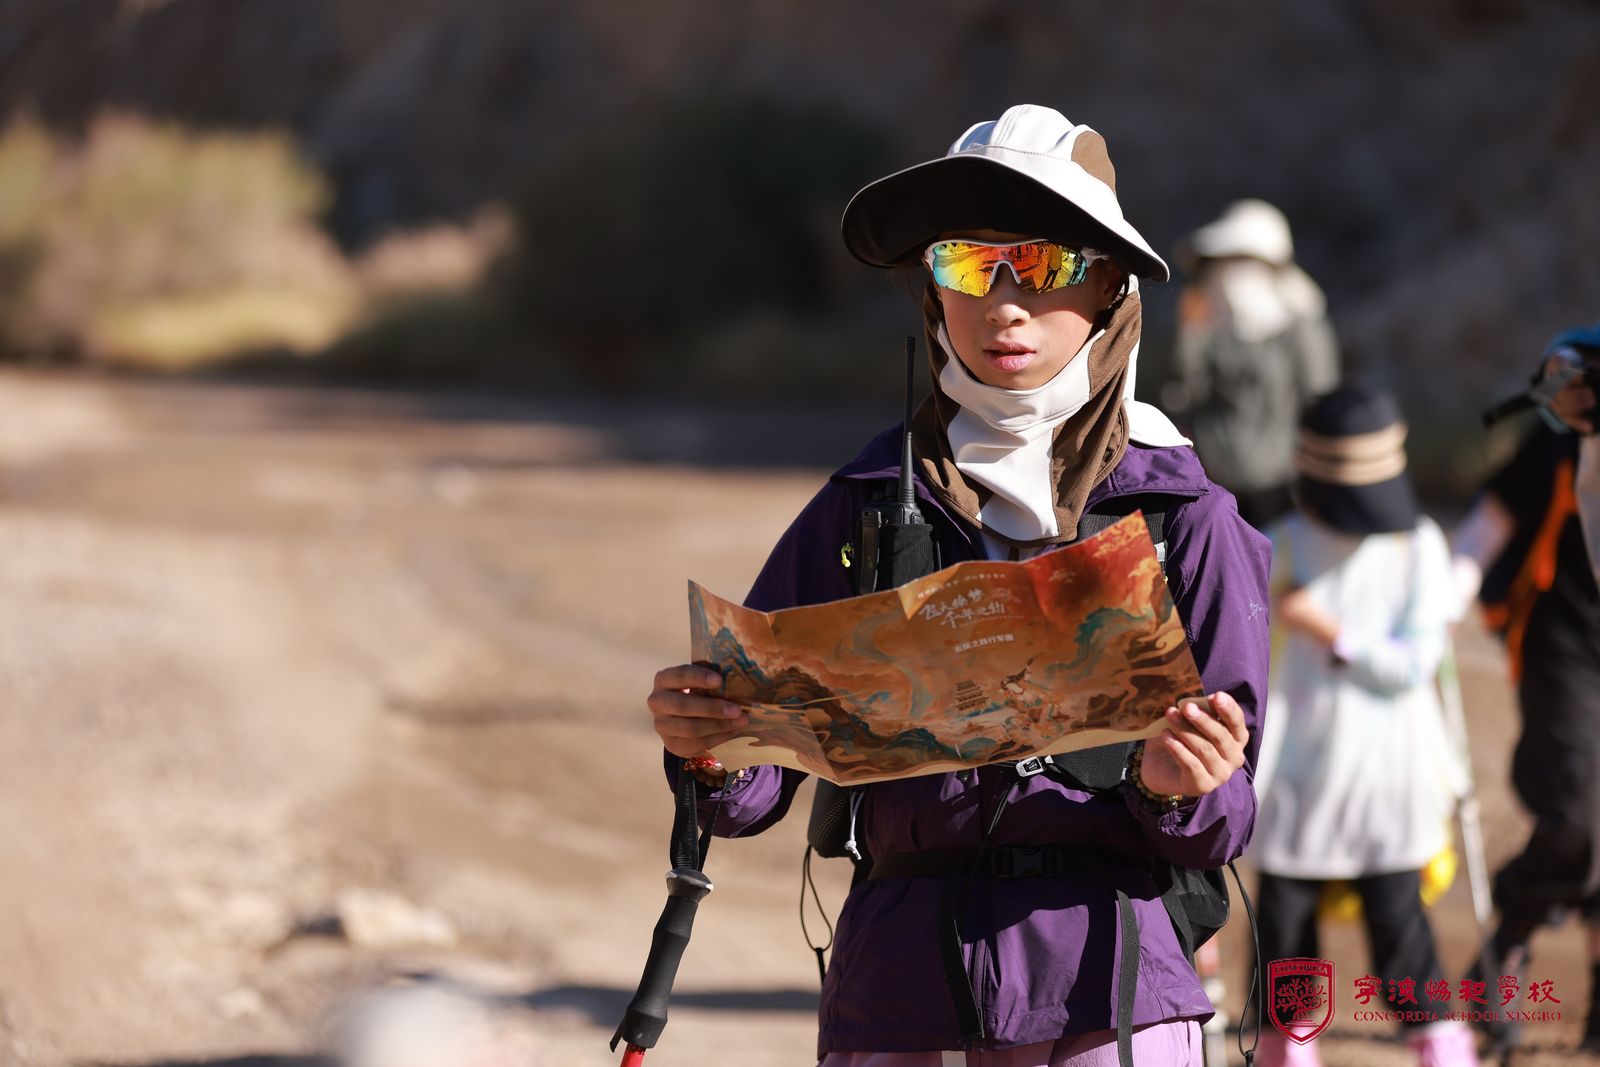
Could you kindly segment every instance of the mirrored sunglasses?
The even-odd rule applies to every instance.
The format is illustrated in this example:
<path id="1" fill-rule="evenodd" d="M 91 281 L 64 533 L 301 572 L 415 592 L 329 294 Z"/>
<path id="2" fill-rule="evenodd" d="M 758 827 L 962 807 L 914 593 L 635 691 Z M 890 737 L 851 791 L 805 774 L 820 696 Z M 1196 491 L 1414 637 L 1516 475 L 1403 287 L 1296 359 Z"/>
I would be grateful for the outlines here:
<path id="1" fill-rule="evenodd" d="M 979 298 L 989 291 L 1001 266 L 1009 267 L 1019 286 L 1026 291 L 1040 293 L 1082 283 L 1091 262 L 1110 257 L 1092 250 L 1075 248 L 1044 240 L 1031 240 L 1019 242 L 989 242 L 966 239 L 952 239 L 932 243 L 926 251 L 922 260 L 938 286 Z"/>

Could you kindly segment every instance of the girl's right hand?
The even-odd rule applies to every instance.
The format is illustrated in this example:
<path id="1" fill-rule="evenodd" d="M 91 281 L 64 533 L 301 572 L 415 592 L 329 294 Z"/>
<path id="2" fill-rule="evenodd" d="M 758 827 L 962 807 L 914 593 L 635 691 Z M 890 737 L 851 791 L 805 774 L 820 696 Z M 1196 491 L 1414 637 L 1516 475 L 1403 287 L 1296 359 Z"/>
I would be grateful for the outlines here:
<path id="1" fill-rule="evenodd" d="M 748 715 L 741 707 L 715 695 L 724 687 L 720 672 L 701 666 L 684 664 L 660 670 L 655 678 L 654 687 L 647 700 L 654 727 L 667 750 L 680 758 L 689 759 L 705 755 L 713 748 L 734 738 L 748 722 Z"/>

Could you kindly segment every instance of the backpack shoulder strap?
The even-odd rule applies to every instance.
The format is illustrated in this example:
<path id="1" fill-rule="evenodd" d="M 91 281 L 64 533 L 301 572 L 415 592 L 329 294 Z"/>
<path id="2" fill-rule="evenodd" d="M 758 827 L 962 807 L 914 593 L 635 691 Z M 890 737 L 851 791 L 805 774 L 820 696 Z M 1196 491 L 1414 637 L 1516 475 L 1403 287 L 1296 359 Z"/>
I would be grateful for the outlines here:
<path id="1" fill-rule="evenodd" d="M 1166 509 L 1172 498 L 1159 494 L 1142 494 L 1133 496 L 1115 497 L 1101 502 L 1080 515 L 1077 534 L 1072 543 L 1077 543 L 1101 532 L 1135 511 L 1142 512 L 1160 564 L 1165 573 L 1167 560 L 1165 533 Z"/>
<path id="2" fill-rule="evenodd" d="M 1047 767 L 1054 776 L 1068 787 L 1090 792 L 1105 792 L 1120 786 L 1134 743 L 1124 742 L 1080 750 L 1055 756 Z M 1076 542 L 1098 534 L 1134 511 L 1142 511 L 1162 572 L 1166 573 L 1165 508 L 1170 499 L 1156 494 L 1112 498 L 1080 516 Z"/>

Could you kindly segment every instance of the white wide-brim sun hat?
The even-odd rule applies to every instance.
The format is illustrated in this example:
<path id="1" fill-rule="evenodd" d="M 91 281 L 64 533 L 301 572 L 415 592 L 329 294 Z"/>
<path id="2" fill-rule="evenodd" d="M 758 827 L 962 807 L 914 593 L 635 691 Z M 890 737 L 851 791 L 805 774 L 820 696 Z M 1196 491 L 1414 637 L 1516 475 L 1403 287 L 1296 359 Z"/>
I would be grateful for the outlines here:
<path id="1" fill-rule="evenodd" d="M 1233 203 L 1215 220 L 1195 231 L 1189 239 L 1188 245 L 1193 257 L 1199 259 L 1246 257 L 1261 260 L 1276 266 L 1286 266 L 1293 261 L 1293 244 L 1288 220 L 1278 208 L 1260 199 L 1245 199 Z"/>
<path id="2" fill-rule="evenodd" d="M 942 234 L 987 230 L 1035 236 L 1105 252 L 1130 273 L 1162 282 L 1170 278 L 1169 268 L 1124 216 L 1116 194 L 1115 173 L 1101 135 L 1088 126 L 1073 124 L 1057 110 L 1037 105 L 1020 105 L 1008 108 L 1000 118 L 976 124 L 954 142 L 945 156 L 882 177 L 859 190 L 847 205 L 841 225 L 845 244 L 854 257 L 876 268 L 913 265 L 928 245 Z"/>

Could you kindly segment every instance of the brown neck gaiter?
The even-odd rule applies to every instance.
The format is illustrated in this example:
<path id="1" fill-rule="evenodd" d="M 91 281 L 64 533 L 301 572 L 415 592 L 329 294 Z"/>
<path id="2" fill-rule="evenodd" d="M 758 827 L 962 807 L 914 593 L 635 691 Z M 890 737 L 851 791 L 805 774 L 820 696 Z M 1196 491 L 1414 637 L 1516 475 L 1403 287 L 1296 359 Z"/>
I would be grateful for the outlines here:
<path id="1" fill-rule="evenodd" d="M 1129 434 L 1123 395 L 1129 360 L 1140 336 L 1142 314 L 1138 293 L 1124 291 L 1097 319 L 1093 330 L 1099 334 L 1085 356 L 1089 361 L 1090 400 L 1057 428 L 1053 441 L 1050 475 L 1055 487 L 1056 536 L 1021 542 L 982 526 L 981 509 L 992 494 L 988 488 L 967 478 L 956 465 L 947 429 L 960 406 L 940 389 L 939 380 L 949 358 L 937 335 L 943 309 L 931 280 L 924 292 L 922 305 L 934 390 L 912 416 L 913 447 L 928 488 L 945 506 L 994 538 L 1020 550 L 1073 541 L 1090 491 L 1113 470 L 1126 450 Z"/>

